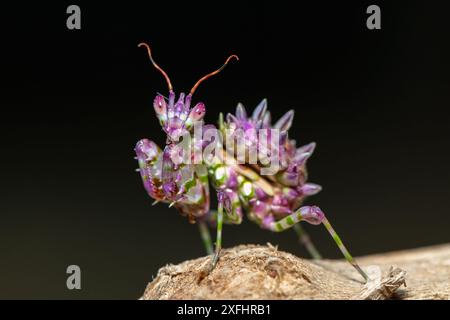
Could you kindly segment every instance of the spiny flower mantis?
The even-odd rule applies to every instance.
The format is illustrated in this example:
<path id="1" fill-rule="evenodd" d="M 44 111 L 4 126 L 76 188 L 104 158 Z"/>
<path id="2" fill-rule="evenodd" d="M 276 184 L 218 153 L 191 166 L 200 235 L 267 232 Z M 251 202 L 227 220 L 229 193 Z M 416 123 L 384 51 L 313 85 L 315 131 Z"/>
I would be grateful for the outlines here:
<path id="1" fill-rule="evenodd" d="M 334 240 L 346 259 L 367 281 L 368 277 L 352 257 L 320 208 L 316 206 L 301 206 L 305 198 L 317 193 L 322 189 L 319 185 L 307 182 L 306 163 L 314 151 L 316 144 L 312 143 L 297 147 L 296 142 L 288 138 L 288 131 L 292 125 L 294 112 L 289 111 L 273 125 L 265 98 L 256 108 L 250 117 L 242 104 L 238 104 L 235 114 L 228 114 L 225 118 L 220 114 L 217 128 L 213 125 L 204 124 L 203 118 L 206 111 L 205 105 L 200 102 L 191 107 L 192 97 L 200 83 L 223 70 L 232 59 L 239 60 L 236 55 L 229 56 L 221 67 L 203 77 L 195 84 L 187 95 L 180 93 L 177 101 L 170 79 L 165 71 L 153 59 L 150 47 L 142 42 L 139 46 L 146 48 L 151 63 L 165 78 L 169 91 L 168 99 L 159 93 L 154 100 L 153 105 L 159 122 L 167 136 L 166 146 L 162 149 L 155 143 L 147 139 L 139 140 L 135 148 L 140 172 L 146 192 L 157 202 L 165 202 L 173 206 L 192 223 L 198 223 L 200 232 L 208 254 L 212 255 L 210 270 L 212 270 L 218 261 L 222 244 L 222 227 L 224 223 L 241 224 L 244 214 L 263 229 L 278 232 L 293 228 L 314 258 L 321 257 L 310 240 L 298 223 L 304 221 L 314 225 L 323 224 Z M 210 211 L 210 186 L 217 192 L 218 211 Z M 207 224 L 215 224 L 217 232 L 214 252 Z M 202 157 L 209 146 L 214 146 L 213 151 Z M 195 133 L 195 128 L 200 128 L 200 134 Z M 183 141 L 184 148 L 180 148 L 181 137 Z M 272 167 L 274 159 L 277 165 Z"/>

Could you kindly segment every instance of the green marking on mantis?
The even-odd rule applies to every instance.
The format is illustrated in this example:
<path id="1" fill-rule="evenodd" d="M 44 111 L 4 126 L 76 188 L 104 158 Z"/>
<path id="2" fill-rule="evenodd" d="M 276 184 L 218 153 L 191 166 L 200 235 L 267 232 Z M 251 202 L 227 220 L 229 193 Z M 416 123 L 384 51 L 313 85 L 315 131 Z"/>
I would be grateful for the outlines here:
<path id="1" fill-rule="evenodd" d="M 200 176 L 200 180 L 201 182 L 206 184 L 207 182 L 208 184 L 208 176 L 207 175 L 205 176 L 201 175 L 203 176 Z"/>
<path id="2" fill-rule="evenodd" d="M 276 222 L 275 225 L 276 232 L 277 231 L 283 231 L 284 229 L 280 222 Z"/>
<path id="3" fill-rule="evenodd" d="M 336 233 L 333 237 L 333 238 L 338 246 L 341 247 L 343 245 L 342 241 L 338 235 Z"/>
<path id="4" fill-rule="evenodd" d="M 211 238 L 210 233 L 207 226 L 205 222 L 201 221 L 199 221 L 198 224 L 201 237 L 207 253 L 208 255 L 213 253 L 213 246 Z"/>
<path id="5" fill-rule="evenodd" d="M 195 177 L 192 179 L 188 180 L 185 184 L 185 189 L 187 193 L 192 187 L 196 186 L 197 182 L 195 178 Z"/>
<path id="6" fill-rule="evenodd" d="M 223 131 L 225 129 L 224 118 L 223 114 L 221 111 L 219 114 L 219 118 L 218 122 L 219 130 Z"/>
<path id="7" fill-rule="evenodd" d="M 288 216 L 286 219 L 287 224 L 290 225 L 294 225 L 295 223 L 295 222 L 291 216 Z"/>
<path id="8" fill-rule="evenodd" d="M 222 185 L 224 182 L 226 178 L 226 171 L 224 167 L 222 166 L 218 166 L 214 171 L 214 177 L 218 184 Z"/>

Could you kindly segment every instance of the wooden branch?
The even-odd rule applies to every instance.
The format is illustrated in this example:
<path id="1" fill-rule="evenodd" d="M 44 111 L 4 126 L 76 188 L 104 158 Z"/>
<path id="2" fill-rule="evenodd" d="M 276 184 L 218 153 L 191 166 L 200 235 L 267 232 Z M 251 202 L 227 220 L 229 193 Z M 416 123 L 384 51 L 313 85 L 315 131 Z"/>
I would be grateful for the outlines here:
<path id="1" fill-rule="evenodd" d="M 317 299 L 450 299 L 450 244 L 419 249 L 361 257 L 356 260 L 370 276 L 371 280 L 365 285 L 361 277 L 347 262 L 339 260 L 306 260 L 278 250 L 269 244 L 268 246 L 243 245 L 222 251 L 221 257 L 216 267 L 210 274 L 203 276 L 211 257 L 204 257 L 187 261 L 177 265 L 168 265 L 160 269 L 157 276 L 147 287 L 141 299 Z"/>

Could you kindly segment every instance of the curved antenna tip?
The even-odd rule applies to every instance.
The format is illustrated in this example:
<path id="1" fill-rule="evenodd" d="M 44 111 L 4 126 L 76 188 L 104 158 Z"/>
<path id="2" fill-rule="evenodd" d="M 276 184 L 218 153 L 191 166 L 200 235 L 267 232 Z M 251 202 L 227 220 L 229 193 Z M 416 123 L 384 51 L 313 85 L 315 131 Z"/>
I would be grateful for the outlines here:
<path id="1" fill-rule="evenodd" d="M 190 95 L 193 95 L 197 88 L 200 84 L 201 83 L 211 77 L 217 74 L 225 68 L 231 59 L 235 58 L 238 62 L 239 61 L 239 57 L 237 55 L 233 54 L 228 57 L 223 65 L 218 69 L 206 75 L 199 80 L 197 82 L 192 88 L 190 91 Z"/>
<path id="2" fill-rule="evenodd" d="M 167 74 L 154 60 L 152 56 L 151 50 L 150 46 L 146 43 L 144 42 L 142 42 L 138 44 L 138 47 L 145 47 L 147 50 L 148 55 L 150 60 L 153 65 L 164 77 L 167 83 L 169 90 L 169 91 L 173 91 L 173 88 L 170 80 Z"/>
<path id="3" fill-rule="evenodd" d="M 144 47 L 149 51 L 151 51 L 150 47 L 147 43 L 143 42 L 140 43 L 136 46 L 140 47 Z"/>
<path id="4" fill-rule="evenodd" d="M 226 62 L 227 63 L 233 58 L 235 58 L 238 62 L 240 60 L 238 56 L 234 54 L 230 56 L 229 56 Z"/>

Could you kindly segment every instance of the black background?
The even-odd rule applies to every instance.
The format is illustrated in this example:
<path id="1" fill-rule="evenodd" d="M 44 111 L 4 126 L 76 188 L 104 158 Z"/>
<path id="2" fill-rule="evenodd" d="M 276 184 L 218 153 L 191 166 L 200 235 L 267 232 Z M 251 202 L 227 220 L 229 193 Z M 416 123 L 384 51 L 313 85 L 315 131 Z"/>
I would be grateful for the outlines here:
<path id="1" fill-rule="evenodd" d="M 176 91 L 187 91 L 200 76 L 220 66 L 226 56 L 235 52 L 242 60 L 230 64 L 221 74 L 205 83 L 197 90 L 194 100 L 206 102 L 208 123 L 216 121 L 219 111 L 231 112 L 240 100 L 251 110 L 265 96 L 275 119 L 291 108 L 297 110 L 291 135 L 300 143 L 316 141 L 319 147 L 309 162 L 310 180 L 325 187 L 320 194 L 309 199 L 307 203 L 319 205 L 327 214 L 353 254 L 358 255 L 441 243 L 450 241 L 449 190 L 448 108 L 450 100 L 450 59 L 448 7 L 444 2 L 417 1 L 373 2 L 353 1 L 300 3 L 264 2 L 195 2 L 183 3 L 147 1 L 114 3 L 79 3 L 82 13 L 82 30 L 76 31 L 66 29 L 68 2 L 2 5 L 1 16 L 2 85 L 1 110 L 0 298 L 138 298 L 160 266 L 203 255 L 203 248 L 196 228 L 165 205 L 151 206 L 152 201 L 145 193 L 136 169 L 133 148 L 137 140 L 146 136 L 163 145 L 164 138 L 150 105 L 156 92 L 166 93 L 165 81 L 151 66 L 144 50 L 136 47 L 141 40 L 150 43 L 156 60 L 170 75 Z M 272 234 L 246 221 L 240 226 L 225 226 L 224 247 L 244 243 L 272 243 L 289 252 L 305 256 L 293 233 Z M 340 258 L 340 254 L 323 227 L 306 226 L 323 254 L 330 258 Z M 82 291 L 69 291 L 66 287 L 66 266 L 76 264 L 82 268 Z M 382 30 L 367 30 L 366 7 L 377 3 L 382 9 Z"/>

